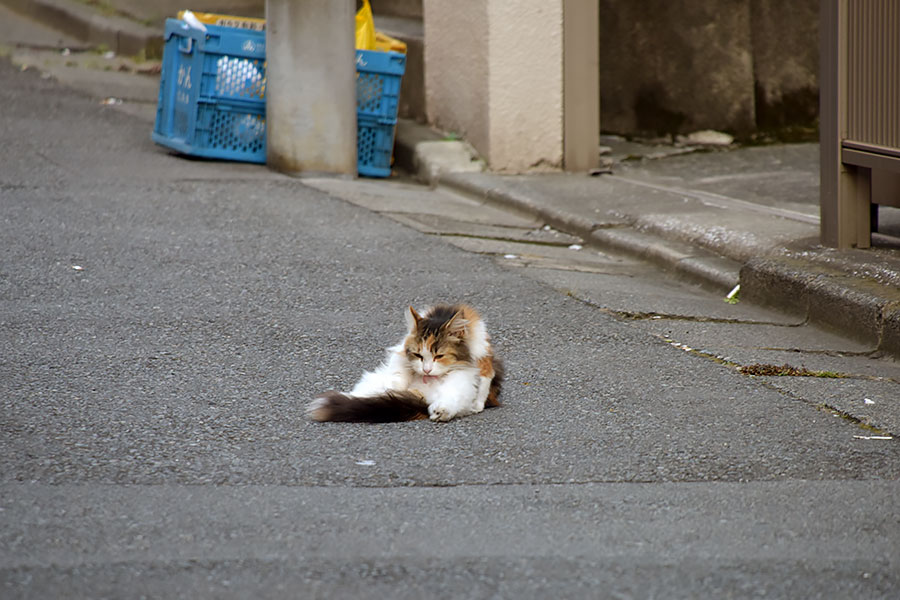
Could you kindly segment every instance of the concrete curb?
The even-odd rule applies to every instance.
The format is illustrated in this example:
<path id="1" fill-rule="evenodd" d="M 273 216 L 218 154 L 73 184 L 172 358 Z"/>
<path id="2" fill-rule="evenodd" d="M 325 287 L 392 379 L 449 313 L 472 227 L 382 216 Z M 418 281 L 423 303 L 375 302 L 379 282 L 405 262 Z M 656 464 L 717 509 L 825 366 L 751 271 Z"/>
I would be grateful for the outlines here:
<path id="1" fill-rule="evenodd" d="M 695 283 L 712 287 L 720 291 L 730 291 L 739 282 L 740 263 L 694 246 L 665 239 L 630 228 L 608 228 L 595 231 L 591 237 L 603 246 L 641 258 L 677 273 Z"/>
<path id="2" fill-rule="evenodd" d="M 448 173 L 438 177 L 436 182 L 487 202 L 534 216 L 555 228 L 570 234 L 576 235 L 588 242 L 609 250 L 626 254 L 647 260 L 694 282 L 721 291 L 730 291 L 739 281 L 740 264 L 697 247 L 647 234 L 628 227 L 604 228 L 598 229 L 593 222 L 554 208 L 538 204 L 532 198 L 510 191 L 486 187 L 467 179 L 459 173 Z"/>
<path id="3" fill-rule="evenodd" d="M 867 344 L 876 350 L 900 357 L 900 291 L 867 279 L 855 277 L 800 259 L 788 257 L 753 258 L 743 266 L 740 273 L 742 298 L 754 303 L 775 308 L 804 317 L 810 322 L 839 332 L 844 335 Z"/>
<path id="4" fill-rule="evenodd" d="M 577 236 L 586 240 L 590 238 L 595 227 L 593 222 L 551 207 L 538 204 L 531 198 L 509 191 L 485 186 L 467 179 L 464 173 L 453 172 L 446 169 L 434 168 L 439 174 L 433 183 L 449 187 L 483 201 L 538 217 L 546 223 L 555 228 Z"/>
<path id="5" fill-rule="evenodd" d="M 88 6 L 65 0 L 0 0 L 11 9 L 73 37 L 95 45 L 103 44 L 118 54 L 128 56 L 144 54 L 146 58 L 161 58 L 163 45 L 162 33 L 154 28 L 149 28 L 122 17 L 100 14 Z"/>

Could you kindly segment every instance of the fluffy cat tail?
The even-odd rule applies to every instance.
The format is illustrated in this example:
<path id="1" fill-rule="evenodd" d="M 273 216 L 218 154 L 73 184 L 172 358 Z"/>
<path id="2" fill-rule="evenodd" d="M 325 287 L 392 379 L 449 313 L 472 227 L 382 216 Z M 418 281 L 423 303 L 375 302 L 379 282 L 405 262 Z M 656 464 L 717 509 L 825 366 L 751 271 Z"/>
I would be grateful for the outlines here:
<path id="1" fill-rule="evenodd" d="M 387 391 L 376 396 L 362 397 L 353 396 L 334 391 L 329 391 L 316 398 L 307 409 L 308 415 L 314 420 L 322 422 L 357 422 L 380 423 L 406 421 L 428 418 L 427 404 L 420 394 L 402 391 Z"/>

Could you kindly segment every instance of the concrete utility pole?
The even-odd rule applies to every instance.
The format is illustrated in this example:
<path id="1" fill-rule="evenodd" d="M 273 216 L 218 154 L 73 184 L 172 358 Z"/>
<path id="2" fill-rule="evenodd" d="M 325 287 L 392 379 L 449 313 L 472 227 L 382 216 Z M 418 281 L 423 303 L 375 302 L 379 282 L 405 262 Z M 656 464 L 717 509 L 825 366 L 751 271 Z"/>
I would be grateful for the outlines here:
<path id="1" fill-rule="evenodd" d="M 266 0 L 267 86 L 266 92 L 267 130 L 267 163 L 273 169 L 292 174 L 328 173 L 355 176 L 357 171 L 355 42 L 354 33 L 355 3 L 351 0 Z"/>

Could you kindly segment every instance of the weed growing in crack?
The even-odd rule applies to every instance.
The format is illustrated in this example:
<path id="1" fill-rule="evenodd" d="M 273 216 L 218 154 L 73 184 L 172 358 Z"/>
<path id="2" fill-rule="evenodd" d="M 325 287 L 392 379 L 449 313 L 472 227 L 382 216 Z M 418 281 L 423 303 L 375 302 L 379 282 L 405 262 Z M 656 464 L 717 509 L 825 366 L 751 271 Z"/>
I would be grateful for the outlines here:
<path id="1" fill-rule="evenodd" d="M 756 376 L 781 376 L 804 377 L 835 378 L 847 378 L 848 375 L 832 371 L 822 371 L 810 370 L 804 367 L 799 368 L 786 364 L 780 366 L 768 364 L 753 364 L 742 366 L 738 369 L 742 374 Z"/>

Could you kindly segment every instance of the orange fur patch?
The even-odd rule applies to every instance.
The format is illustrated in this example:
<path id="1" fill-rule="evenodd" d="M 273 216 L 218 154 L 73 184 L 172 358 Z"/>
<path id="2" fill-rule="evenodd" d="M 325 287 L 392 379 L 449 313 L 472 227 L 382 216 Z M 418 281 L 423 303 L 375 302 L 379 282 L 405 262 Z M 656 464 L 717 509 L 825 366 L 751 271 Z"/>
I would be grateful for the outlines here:
<path id="1" fill-rule="evenodd" d="M 478 361 L 479 371 L 481 376 L 484 377 L 492 378 L 494 374 L 492 355 L 489 355 L 482 358 Z"/>
<path id="2" fill-rule="evenodd" d="M 493 356 L 489 354 L 478 361 L 480 376 L 493 379 L 496 374 L 493 362 Z M 498 399 L 500 389 L 498 385 L 493 385 L 497 382 L 493 382 L 489 390 L 489 392 L 484 405 L 488 408 L 500 406 L 500 403 Z"/>

